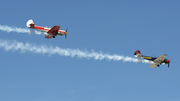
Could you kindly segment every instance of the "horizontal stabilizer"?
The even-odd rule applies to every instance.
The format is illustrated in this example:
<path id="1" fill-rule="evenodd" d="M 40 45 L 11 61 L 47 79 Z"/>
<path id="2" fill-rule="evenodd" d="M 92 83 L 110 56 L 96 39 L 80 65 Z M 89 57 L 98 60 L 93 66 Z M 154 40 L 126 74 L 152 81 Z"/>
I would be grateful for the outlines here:
<path id="1" fill-rule="evenodd" d="M 29 33 L 29 35 L 35 33 L 35 31 L 33 30 L 31 30 L 27 33 Z"/>

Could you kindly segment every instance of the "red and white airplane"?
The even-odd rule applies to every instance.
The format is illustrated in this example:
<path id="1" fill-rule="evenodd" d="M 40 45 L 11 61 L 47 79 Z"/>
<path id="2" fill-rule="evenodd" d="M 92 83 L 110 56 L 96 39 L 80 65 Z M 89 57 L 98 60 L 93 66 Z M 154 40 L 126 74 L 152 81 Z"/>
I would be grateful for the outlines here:
<path id="1" fill-rule="evenodd" d="M 31 19 L 29 20 L 28 20 L 26 24 L 28 28 L 36 29 L 37 30 L 42 32 L 46 32 L 47 33 L 45 37 L 45 38 L 52 39 L 50 38 L 54 38 L 58 35 L 62 35 L 61 36 L 65 35 L 65 38 L 67 38 L 67 33 L 68 35 L 67 30 L 66 28 L 66 31 L 62 30 L 58 30 L 61 28 L 59 27 L 61 26 L 57 25 L 51 28 L 37 26 L 35 25 L 32 19 Z"/>

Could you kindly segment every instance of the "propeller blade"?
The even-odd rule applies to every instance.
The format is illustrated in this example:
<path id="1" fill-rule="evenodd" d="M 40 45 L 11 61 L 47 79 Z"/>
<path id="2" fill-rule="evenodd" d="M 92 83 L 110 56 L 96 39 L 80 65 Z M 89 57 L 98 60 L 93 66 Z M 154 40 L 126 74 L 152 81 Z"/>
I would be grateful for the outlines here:
<path id="1" fill-rule="evenodd" d="M 67 34 L 68 28 L 66 28 L 65 37 L 66 38 L 67 38 Z"/>
<path id="2" fill-rule="evenodd" d="M 66 28 L 66 33 L 68 30 L 68 28 Z"/>

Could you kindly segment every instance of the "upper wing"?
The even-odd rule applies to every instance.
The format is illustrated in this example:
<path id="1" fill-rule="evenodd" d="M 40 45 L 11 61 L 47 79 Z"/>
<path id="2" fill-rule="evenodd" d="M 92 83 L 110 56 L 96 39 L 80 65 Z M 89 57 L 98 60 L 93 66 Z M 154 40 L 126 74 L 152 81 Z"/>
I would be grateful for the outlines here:
<path id="1" fill-rule="evenodd" d="M 151 63 L 149 67 L 153 68 L 157 66 L 159 64 L 157 63 Z"/>
<path id="2" fill-rule="evenodd" d="M 56 34 L 58 31 L 60 27 L 61 26 L 54 26 L 54 27 L 50 29 L 47 33 L 51 35 L 56 35 Z"/>
<path id="3" fill-rule="evenodd" d="M 164 54 L 158 57 L 158 58 L 153 61 L 153 62 L 157 63 L 161 63 L 161 62 L 165 60 L 163 59 L 165 59 L 167 55 Z"/>

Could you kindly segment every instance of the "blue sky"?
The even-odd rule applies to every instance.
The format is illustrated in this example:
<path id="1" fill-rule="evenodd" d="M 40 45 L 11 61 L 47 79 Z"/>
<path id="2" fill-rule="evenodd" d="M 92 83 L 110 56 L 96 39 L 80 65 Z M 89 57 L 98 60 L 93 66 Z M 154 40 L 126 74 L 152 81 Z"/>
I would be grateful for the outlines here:
<path id="1" fill-rule="evenodd" d="M 20 51 L 5 51 L 2 47 L 0 50 L 0 100 L 3 101 L 133 101 L 155 101 L 159 100 L 166 101 L 179 101 L 180 97 L 179 87 L 180 83 L 179 78 L 180 78 L 179 57 L 180 19 L 180 15 L 179 11 L 180 7 L 180 0 L 95 0 L 27 0 L 20 0 L 16 1 L 12 0 L 0 0 L 0 10 L 1 14 L 0 25 L 6 25 L 14 27 L 26 28 L 26 23 L 29 19 L 33 19 L 36 25 L 43 26 L 49 26 L 60 25 L 62 30 L 68 28 L 68 38 L 60 37 L 60 36 L 50 40 L 41 35 L 28 35 L 28 33 L 19 33 L 11 32 L 9 33 L 1 31 L 1 40 L 16 40 L 24 43 L 28 42 L 35 45 L 46 45 L 57 46 L 63 48 L 78 49 L 90 51 L 94 50 L 97 52 L 101 51 L 104 53 L 115 54 L 132 57 L 135 50 L 139 49 L 142 54 L 152 56 L 150 55 L 159 56 L 163 54 L 168 54 L 167 58 L 171 58 L 170 68 L 167 68 L 167 65 L 162 65 L 158 68 L 149 68 L 149 64 L 138 63 L 118 61 L 98 60 L 64 56 L 43 54 L 38 54 L 30 52 L 21 53 Z"/>

